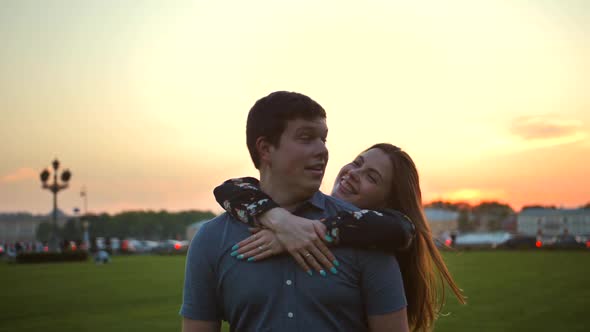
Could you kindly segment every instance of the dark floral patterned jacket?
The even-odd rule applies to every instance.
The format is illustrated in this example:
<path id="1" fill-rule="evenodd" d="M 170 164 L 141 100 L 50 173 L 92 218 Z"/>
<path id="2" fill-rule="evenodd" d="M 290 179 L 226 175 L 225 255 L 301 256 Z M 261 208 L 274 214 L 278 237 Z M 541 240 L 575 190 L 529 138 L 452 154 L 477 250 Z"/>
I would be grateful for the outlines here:
<path id="1" fill-rule="evenodd" d="M 353 212 L 343 211 L 335 215 L 321 220 L 325 225 L 329 234 L 333 237 L 335 245 L 364 249 L 372 249 L 390 253 L 394 253 L 406 250 L 410 247 L 415 235 L 415 228 L 413 222 L 404 214 L 396 210 L 387 209 L 378 211 L 368 210 L 362 210 Z M 261 225 L 257 222 L 256 217 L 271 209 L 279 206 L 270 197 L 260 190 L 258 180 L 251 177 L 229 179 L 214 189 L 214 194 L 217 201 L 222 207 L 236 219 L 254 227 Z"/>

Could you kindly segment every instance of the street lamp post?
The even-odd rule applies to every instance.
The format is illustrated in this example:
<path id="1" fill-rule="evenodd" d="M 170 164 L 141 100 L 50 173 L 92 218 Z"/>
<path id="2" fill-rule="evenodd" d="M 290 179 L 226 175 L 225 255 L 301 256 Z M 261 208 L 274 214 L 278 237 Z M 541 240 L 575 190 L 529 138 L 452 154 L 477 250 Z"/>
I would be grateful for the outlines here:
<path id="1" fill-rule="evenodd" d="M 80 192 L 80 196 L 83 198 L 84 202 L 84 211 L 83 215 L 86 216 L 87 216 L 88 212 L 87 191 L 85 186 L 83 186 Z"/>
<path id="2" fill-rule="evenodd" d="M 80 196 L 83 198 L 84 204 L 84 211 L 82 219 L 83 221 L 82 226 L 83 224 L 83 242 L 86 249 L 86 251 L 90 251 L 90 243 L 88 229 L 90 224 L 89 223 L 87 218 L 88 216 L 88 205 L 87 198 L 88 196 L 87 191 L 85 186 L 83 186 L 80 192 Z"/>
<path id="3" fill-rule="evenodd" d="M 57 229 L 57 196 L 58 192 L 67 188 L 68 186 L 68 182 L 70 179 L 72 174 L 68 169 L 64 170 L 61 174 L 61 183 L 58 182 L 58 177 L 57 177 L 59 166 L 59 162 L 56 158 L 52 163 L 53 171 L 53 183 L 47 183 L 50 176 L 50 173 L 48 169 L 43 170 L 40 175 L 42 183 L 42 188 L 51 191 L 53 194 L 53 224 L 51 237 L 49 246 L 51 251 L 58 251 L 59 245 L 58 246 Z"/>

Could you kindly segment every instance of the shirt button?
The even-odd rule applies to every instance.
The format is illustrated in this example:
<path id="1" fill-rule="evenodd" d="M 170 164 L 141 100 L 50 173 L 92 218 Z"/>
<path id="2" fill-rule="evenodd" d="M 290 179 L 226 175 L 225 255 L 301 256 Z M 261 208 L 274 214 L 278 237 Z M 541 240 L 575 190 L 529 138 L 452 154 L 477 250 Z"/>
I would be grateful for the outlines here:
<path id="1" fill-rule="evenodd" d="M 289 312 L 288 315 L 289 318 L 293 318 L 294 314 L 291 312 Z"/>
<path id="2" fill-rule="evenodd" d="M 292 286 L 292 281 L 290 280 L 286 280 L 286 284 L 290 286 L 291 284 Z"/>

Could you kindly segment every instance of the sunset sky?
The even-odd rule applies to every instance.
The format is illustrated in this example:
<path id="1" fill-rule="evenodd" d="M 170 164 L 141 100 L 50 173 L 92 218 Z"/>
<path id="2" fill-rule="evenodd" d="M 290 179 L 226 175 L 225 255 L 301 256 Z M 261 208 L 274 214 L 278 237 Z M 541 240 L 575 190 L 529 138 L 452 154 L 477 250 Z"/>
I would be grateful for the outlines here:
<path id="1" fill-rule="evenodd" d="M 82 205 L 79 190 L 86 185 L 89 211 L 113 213 L 132 209 L 176 211 L 190 209 L 220 210 L 211 194 L 214 187 L 227 178 L 257 174 L 248 154 L 245 142 L 246 113 L 257 99 L 275 90 L 301 91 L 319 102 L 328 112 L 330 160 L 322 189 L 328 193 L 338 169 L 374 142 L 390 142 L 403 148 L 414 158 L 420 172 L 424 200 L 500 200 L 517 209 L 526 204 L 553 204 L 572 208 L 590 202 L 590 1 L 539 0 L 535 1 L 208 1 L 1 1 L 0 7 L 0 212 L 49 213 L 52 202 L 50 192 L 41 189 L 39 174 L 56 156 L 73 174 L 69 189 L 59 195 L 60 208 L 67 212 Z"/>

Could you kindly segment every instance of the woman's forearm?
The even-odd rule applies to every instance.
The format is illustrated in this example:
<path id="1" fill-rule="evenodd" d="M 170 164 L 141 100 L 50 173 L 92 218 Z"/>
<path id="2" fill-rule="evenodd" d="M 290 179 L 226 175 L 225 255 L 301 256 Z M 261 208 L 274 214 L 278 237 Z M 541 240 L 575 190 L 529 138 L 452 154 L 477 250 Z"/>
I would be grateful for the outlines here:
<path id="1" fill-rule="evenodd" d="M 393 253 L 406 250 L 411 246 L 415 235 L 415 228 L 411 220 L 399 211 L 391 210 L 376 211 L 368 210 L 363 210 L 354 212 L 340 212 L 335 216 L 327 218 L 323 221 L 327 228 L 329 234 L 336 240 L 336 244 L 340 246 L 379 250 L 384 252 Z"/>

